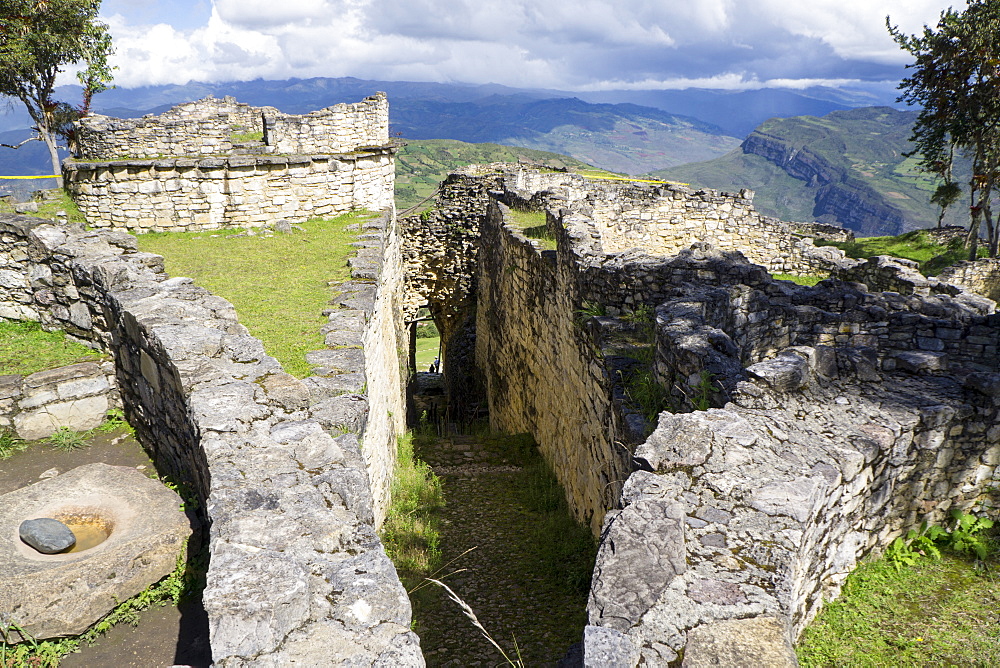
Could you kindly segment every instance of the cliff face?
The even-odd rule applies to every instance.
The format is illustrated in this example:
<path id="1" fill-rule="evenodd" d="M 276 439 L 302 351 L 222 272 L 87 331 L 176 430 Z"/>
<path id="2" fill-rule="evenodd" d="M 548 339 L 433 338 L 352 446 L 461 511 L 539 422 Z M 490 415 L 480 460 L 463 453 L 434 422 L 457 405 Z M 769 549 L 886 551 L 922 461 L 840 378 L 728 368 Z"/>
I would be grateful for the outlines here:
<path id="1" fill-rule="evenodd" d="M 807 146 L 791 142 L 781 137 L 756 130 L 745 139 L 741 146 L 744 153 L 761 157 L 784 170 L 788 175 L 805 182 L 815 190 L 813 217 L 820 222 L 843 225 L 862 236 L 895 235 L 922 223 L 911 219 L 902 210 L 888 203 L 883 195 L 866 183 L 850 176 L 845 168 L 832 164 L 830 160 Z M 842 141 L 834 141 L 832 147 L 828 137 L 823 146 L 824 153 L 834 152 L 842 156 L 847 149 Z"/>

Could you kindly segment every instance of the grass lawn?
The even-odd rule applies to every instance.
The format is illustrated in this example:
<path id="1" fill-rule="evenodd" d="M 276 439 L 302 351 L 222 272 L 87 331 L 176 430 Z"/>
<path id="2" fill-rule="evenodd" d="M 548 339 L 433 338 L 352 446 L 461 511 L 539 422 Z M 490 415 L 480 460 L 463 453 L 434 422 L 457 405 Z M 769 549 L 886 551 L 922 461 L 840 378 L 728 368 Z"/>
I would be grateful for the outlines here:
<path id="1" fill-rule="evenodd" d="M 968 251 L 964 248 L 961 240 L 954 240 L 947 246 L 935 243 L 932 238 L 922 229 L 896 236 L 859 238 L 853 242 L 839 242 L 823 241 L 818 244 L 833 246 L 845 251 L 848 257 L 859 259 L 880 255 L 888 255 L 913 260 L 920 263 L 920 271 L 926 276 L 934 276 L 949 266 L 968 257 Z M 985 256 L 987 252 L 986 248 L 980 247 L 980 256 Z"/>
<path id="2" fill-rule="evenodd" d="M 986 562 L 986 567 L 977 570 L 970 558 L 946 552 L 940 561 L 924 556 L 912 566 L 903 566 L 898 571 L 890 560 L 882 559 L 862 564 L 848 579 L 840 599 L 826 605 L 817 618 L 804 632 L 796 649 L 802 667 L 951 666 L 987 667 L 1000 665 L 1000 565 L 995 556 Z"/>
<path id="3" fill-rule="evenodd" d="M 0 375 L 13 374 L 27 375 L 39 371 L 86 361 L 99 361 L 107 358 L 103 354 L 73 341 L 68 340 L 62 331 L 47 332 L 42 330 L 40 324 L 33 322 L 9 321 L 0 319 Z"/>
<path id="4" fill-rule="evenodd" d="M 288 373 L 300 378 L 308 375 L 310 368 L 303 357 L 306 352 L 324 348 L 324 342 L 319 330 L 326 321 L 321 311 L 327 308 L 332 294 L 329 285 L 347 280 L 351 275 L 346 261 L 357 249 L 351 245 L 357 234 L 345 228 L 369 217 L 368 213 L 355 213 L 332 219 L 314 219 L 300 225 L 305 230 L 271 236 L 226 238 L 236 230 L 147 234 L 138 236 L 140 250 L 164 255 L 168 275 L 192 277 L 197 284 L 230 301 L 236 307 L 240 322 L 256 337 L 262 340 L 268 353 L 278 359 Z"/>
<path id="5" fill-rule="evenodd" d="M 800 276 L 801 275 L 781 274 L 772 274 L 772 277 L 777 280 L 787 280 L 800 285 L 811 286 L 815 285 L 823 279 L 823 277 L 810 275 Z"/>
<path id="6" fill-rule="evenodd" d="M 546 211 L 523 211 L 515 209 L 509 209 L 509 219 L 512 224 L 520 229 L 524 236 L 537 241 L 542 250 L 556 250 L 557 246 L 556 242 L 549 232 L 546 223 Z"/>
<path id="7" fill-rule="evenodd" d="M 416 338 L 415 362 L 417 371 L 427 371 L 430 364 L 439 356 L 440 337 L 434 337 L 430 338 Z"/>

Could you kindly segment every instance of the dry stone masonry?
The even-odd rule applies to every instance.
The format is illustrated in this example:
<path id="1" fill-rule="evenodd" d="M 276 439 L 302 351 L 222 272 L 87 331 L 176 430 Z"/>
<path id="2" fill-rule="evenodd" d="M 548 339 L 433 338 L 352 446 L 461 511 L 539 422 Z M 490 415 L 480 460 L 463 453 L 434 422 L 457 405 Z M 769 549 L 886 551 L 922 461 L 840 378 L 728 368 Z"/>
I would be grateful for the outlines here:
<path id="1" fill-rule="evenodd" d="M 427 304 L 442 334 L 445 391 L 454 415 L 474 415 L 486 405 L 494 428 L 531 433 L 561 482 L 571 510 L 601 538 L 581 648 L 584 665 L 724 665 L 743 655 L 770 665 L 796 665 L 791 643 L 859 561 L 921 521 L 938 522 L 952 509 L 995 513 L 1000 499 L 1000 315 L 995 314 L 995 266 L 966 264 L 935 280 L 922 277 L 911 263 L 888 258 L 849 261 L 840 250 L 815 247 L 809 237 L 832 231 L 775 221 L 755 213 L 751 191 L 730 194 L 666 184 L 625 184 L 502 164 L 471 167 L 447 178 L 432 209 L 397 223 L 391 206 L 393 157 L 383 94 L 296 118 L 224 100 L 204 100 L 136 121 L 91 118 L 81 126 L 66 182 L 96 232 L 15 216 L 0 216 L 0 316 L 41 321 L 109 352 L 125 414 L 161 470 L 182 481 L 200 497 L 210 529 L 210 563 L 204 596 L 216 665 L 424 665 L 405 593 L 375 534 L 388 503 L 396 434 L 404 427 L 405 325 Z M 337 286 L 323 331 L 328 348 L 308 353 L 313 375 L 301 381 L 285 373 L 238 321 L 232 305 L 181 278 L 164 276 L 162 257 L 138 252 L 126 229 L 140 231 L 267 225 L 359 207 L 386 211 L 361 228 L 350 281 Z M 629 377 L 643 366 L 669 409 L 652 421 L 639 411 Z M 516 226 L 509 210 L 543 211 L 557 250 L 544 250 Z M 617 352 L 617 342 L 645 330 L 647 362 Z M 824 276 L 815 288 L 774 280 L 769 272 Z M 238 141 L 243 132 L 260 132 L 262 140 Z"/>
<path id="2" fill-rule="evenodd" d="M 354 105 L 341 104 L 301 116 L 288 115 L 271 108 L 253 108 L 229 98 L 210 98 L 178 106 L 159 116 L 147 116 L 140 119 L 114 119 L 97 115 L 78 122 L 74 156 L 63 165 L 66 186 L 91 227 L 121 227 L 133 232 L 198 230 L 228 227 L 261 227 L 281 218 L 297 223 L 312 217 L 337 215 L 358 208 L 381 210 L 392 205 L 395 149 L 388 138 L 388 103 L 383 92 Z M 239 132 L 261 132 L 262 141 L 238 141 Z"/>
<path id="3" fill-rule="evenodd" d="M 816 249 L 800 231 L 754 214 L 748 192 L 733 195 L 668 186 L 588 184 L 576 175 L 537 172 L 510 165 L 487 165 L 453 175 L 443 186 L 449 197 L 421 221 L 407 220 L 423 247 L 444 248 L 456 228 L 478 239 L 473 256 L 442 264 L 437 250 L 423 269 L 418 248 L 404 248 L 418 302 L 443 279 L 464 286 L 455 305 L 441 292 L 438 313 L 477 307 L 469 325 L 477 343 L 475 361 L 495 428 L 532 432 L 563 485 L 574 513 L 601 533 L 583 645 L 584 665 L 726 665 L 735 656 L 767 657 L 767 665 L 796 665 L 791 643 L 826 600 L 833 599 L 856 562 L 922 521 L 941 522 L 951 509 L 995 513 L 1000 497 L 1000 367 L 1000 319 L 993 301 L 947 280 L 921 277 L 912 263 L 893 259 L 849 260 L 833 249 Z M 655 313 L 651 371 L 676 413 L 662 412 L 648 437 L 633 411 L 610 342 L 629 327 L 621 318 L 645 308 Z M 512 224 L 506 208 L 547 209 L 547 228 L 558 250 L 544 251 Z M 773 279 L 768 271 L 831 276 L 812 288 Z M 451 203 L 466 201 L 468 219 Z"/>
<path id="4" fill-rule="evenodd" d="M 340 657 L 360 665 L 423 666 L 417 637 L 410 631 L 410 603 L 375 533 L 375 517 L 384 511 L 384 499 L 372 499 L 366 461 L 373 463 L 372 478 L 385 481 L 394 460 L 394 440 L 385 437 L 391 426 L 376 426 L 379 435 L 359 445 L 376 421 L 366 406 L 398 406 L 402 391 L 379 366 L 400 347 L 378 304 L 398 303 L 400 298 L 380 295 L 399 283 L 399 267 L 387 267 L 386 285 L 374 279 L 370 299 L 354 303 L 359 317 L 352 326 L 340 319 L 337 336 L 348 336 L 351 329 L 371 354 L 367 357 L 381 380 L 367 384 L 368 395 L 352 395 L 312 415 L 309 404 L 320 405 L 309 382 L 290 377 L 237 320 L 232 304 L 195 286 L 190 279 L 164 276 L 162 257 L 136 251 L 135 238 L 121 231 L 88 232 L 24 216 L 0 216 L 0 265 L 10 279 L 0 293 L 1 312 L 65 330 L 111 353 L 125 414 L 161 471 L 186 484 L 201 500 L 210 530 L 210 562 L 203 599 L 208 612 L 213 659 L 220 666 L 309 664 L 317 657 Z M 392 245 L 392 214 L 388 211 L 377 226 L 379 237 Z M 334 421 L 344 428 L 331 435 L 323 426 Z M 45 283 L 31 280 L 45 274 Z"/>
<path id="5" fill-rule="evenodd" d="M 86 362 L 38 372 L 26 376 L 14 375 L 0 376 L 0 430 L 12 429 L 19 439 L 34 440 L 48 437 L 63 427 L 79 431 L 94 429 L 103 422 L 109 410 L 120 405 L 113 365 L 107 362 L 101 364 Z"/>

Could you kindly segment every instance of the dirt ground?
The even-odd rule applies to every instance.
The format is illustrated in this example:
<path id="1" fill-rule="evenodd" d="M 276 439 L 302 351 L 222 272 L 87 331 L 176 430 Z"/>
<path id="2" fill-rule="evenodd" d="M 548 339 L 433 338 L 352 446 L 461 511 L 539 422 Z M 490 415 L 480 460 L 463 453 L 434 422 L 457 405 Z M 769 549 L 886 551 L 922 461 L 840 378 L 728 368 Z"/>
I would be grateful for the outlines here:
<path id="1" fill-rule="evenodd" d="M 77 653 L 67 656 L 59 665 L 65 668 L 130 668 L 183 665 L 200 668 L 210 665 L 207 617 L 198 602 L 175 607 L 171 605 L 152 608 L 141 613 L 138 626 L 118 626 L 89 646 L 85 646 Z M 86 447 L 65 451 L 56 449 L 42 442 L 33 443 L 25 450 L 0 463 L 0 495 L 85 464 L 102 462 L 113 465 L 133 467 L 153 474 L 153 464 L 137 441 L 125 432 L 98 433 Z"/>

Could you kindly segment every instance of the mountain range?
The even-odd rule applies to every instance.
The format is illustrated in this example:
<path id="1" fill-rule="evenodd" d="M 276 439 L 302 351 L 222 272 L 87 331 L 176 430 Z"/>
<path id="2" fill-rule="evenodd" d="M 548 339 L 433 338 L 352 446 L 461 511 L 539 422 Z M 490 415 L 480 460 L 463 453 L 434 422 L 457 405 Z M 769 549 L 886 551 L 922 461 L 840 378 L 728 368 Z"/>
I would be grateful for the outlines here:
<path id="1" fill-rule="evenodd" d="M 356 101 L 381 89 L 390 97 L 390 120 L 392 131 L 410 139 L 453 139 L 466 142 L 490 142 L 556 152 L 611 170 L 635 174 L 718 157 L 735 148 L 746 134 L 766 119 L 804 114 L 824 114 L 881 99 L 867 93 L 851 94 L 820 88 L 798 91 L 774 89 L 734 92 L 692 89 L 676 91 L 609 91 L 585 93 L 453 83 L 399 82 L 365 80 L 348 77 L 169 85 L 109 90 L 94 98 L 95 112 L 125 118 L 163 111 L 178 103 L 210 96 L 230 95 L 255 106 L 274 106 L 289 113 L 303 113 L 338 103 Z M 17 130 L 31 125 L 19 102 L 12 101 L 6 114 L 0 114 L 0 131 Z M 55 98 L 72 102 L 81 99 L 79 86 L 58 87 Z"/>
<path id="2" fill-rule="evenodd" d="M 540 159 L 528 149 L 566 156 L 564 163 L 575 161 L 630 175 L 643 174 L 726 190 L 755 189 L 759 209 L 778 218 L 842 223 L 860 234 L 889 234 L 934 224 L 938 212 L 927 202 L 933 184 L 916 171 L 914 160 L 903 157 L 915 114 L 885 106 L 861 106 L 894 100 L 890 90 L 766 89 L 733 92 L 712 90 L 603 91 L 579 93 L 489 85 L 374 81 L 345 77 L 173 85 L 108 90 L 95 98 L 95 112 L 124 118 L 162 112 L 178 103 L 204 97 L 229 95 L 256 106 L 273 106 L 290 113 L 303 113 L 341 102 L 355 102 L 379 89 L 389 93 L 391 132 L 414 146 L 400 156 L 400 194 L 419 199 L 440 171 L 482 155 Z M 16 150 L 0 149 L 0 174 L 41 174 L 50 171 L 40 143 Z M 24 136 L 28 116 L 13 103 L 0 119 L 0 142 L 11 143 Z M 79 87 L 59 87 L 57 99 L 78 100 Z M 957 205 L 946 220 L 960 223 Z M 514 153 L 496 146 L 519 147 Z M 453 140 L 424 145 L 426 140 Z M 485 142 L 492 147 L 469 148 Z"/>
<path id="3" fill-rule="evenodd" d="M 823 117 L 807 116 L 768 120 L 750 133 L 737 149 L 710 161 L 653 171 L 651 177 L 689 182 L 694 185 L 732 191 L 748 187 L 756 192 L 755 205 L 760 212 L 785 220 L 817 221 L 843 225 L 861 236 L 892 235 L 936 224 L 939 209 L 928 201 L 937 183 L 917 169 L 917 158 L 904 155 L 912 149 L 909 139 L 917 113 L 881 106 L 831 112 Z M 968 201 L 951 206 L 944 219 L 945 224 L 964 224 Z M 968 167 L 960 163 L 956 176 L 960 182 L 967 179 Z"/>

